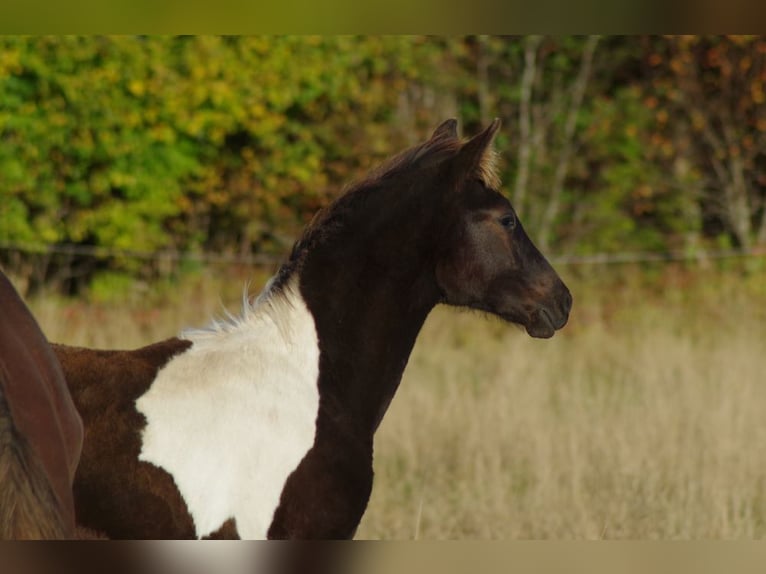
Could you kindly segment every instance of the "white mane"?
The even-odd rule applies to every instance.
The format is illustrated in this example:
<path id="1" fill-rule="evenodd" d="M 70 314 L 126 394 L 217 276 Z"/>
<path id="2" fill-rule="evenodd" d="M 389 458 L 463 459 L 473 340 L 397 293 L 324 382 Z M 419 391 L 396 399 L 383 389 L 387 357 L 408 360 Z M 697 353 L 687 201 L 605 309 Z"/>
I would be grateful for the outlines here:
<path id="1" fill-rule="evenodd" d="M 291 333 L 289 323 L 284 320 L 293 306 L 296 297 L 300 297 L 297 279 L 291 279 L 282 287 L 278 289 L 274 288 L 275 275 L 266 284 L 260 293 L 254 298 L 250 297 L 249 283 L 244 287 L 242 299 L 242 306 L 239 314 L 235 314 L 224 308 L 222 318 L 214 318 L 206 327 L 189 328 L 181 331 L 179 338 L 197 343 L 244 331 L 249 331 L 265 320 L 273 321 L 282 336 L 286 339 L 290 338 Z"/>

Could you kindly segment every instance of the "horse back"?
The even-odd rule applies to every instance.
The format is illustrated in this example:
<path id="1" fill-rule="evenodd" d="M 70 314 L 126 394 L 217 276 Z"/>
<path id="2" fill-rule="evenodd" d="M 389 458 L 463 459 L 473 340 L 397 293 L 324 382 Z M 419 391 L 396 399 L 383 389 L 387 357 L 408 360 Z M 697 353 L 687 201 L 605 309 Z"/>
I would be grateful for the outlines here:
<path id="1" fill-rule="evenodd" d="M 83 450 L 73 487 L 78 524 L 111 538 L 164 538 L 173 532 L 175 538 L 194 537 L 194 527 L 172 478 L 163 470 L 140 461 L 141 433 L 145 425 L 144 417 L 136 410 L 135 401 L 150 388 L 160 369 L 174 356 L 187 350 L 192 343 L 173 338 L 135 350 L 99 350 L 58 345 L 52 347 L 61 364 L 72 398 L 83 420 L 85 432 Z"/>
<path id="2" fill-rule="evenodd" d="M 53 350 L 61 364 L 68 387 L 77 408 L 84 420 L 86 427 L 93 418 L 103 415 L 105 411 L 131 404 L 149 388 L 154 380 L 158 371 L 174 356 L 186 350 L 191 344 L 187 341 L 173 338 L 134 350 L 101 350 L 56 344 L 52 344 Z"/>

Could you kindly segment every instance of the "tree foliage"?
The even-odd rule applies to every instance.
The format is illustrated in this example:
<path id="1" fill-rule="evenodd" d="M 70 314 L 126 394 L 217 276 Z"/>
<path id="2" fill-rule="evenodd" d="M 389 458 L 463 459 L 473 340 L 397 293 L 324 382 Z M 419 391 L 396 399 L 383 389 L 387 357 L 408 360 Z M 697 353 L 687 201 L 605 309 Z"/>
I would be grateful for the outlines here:
<path id="1" fill-rule="evenodd" d="M 4 245 L 65 244 L 147 252 L 174 250 L 240 254 L 284 253 L 302 225 L 344 185 L 380 159 L 421 138 L 445 116 L 458 115 L 467 133 L 496 115 L 506 124 L 496 144 L 502 156 L 505 186 L 532 233 L 551 251 L 572 252 L 678 249 L 724 239 L 741 247 L 766 242 L 766 144 L 766 39 L 755 37 L 528 37 L 154 37 L 2 37 L 0 43 L 0 239 Z M 139 272 L 141 263 L 109 259 L 101 267 Z"/>

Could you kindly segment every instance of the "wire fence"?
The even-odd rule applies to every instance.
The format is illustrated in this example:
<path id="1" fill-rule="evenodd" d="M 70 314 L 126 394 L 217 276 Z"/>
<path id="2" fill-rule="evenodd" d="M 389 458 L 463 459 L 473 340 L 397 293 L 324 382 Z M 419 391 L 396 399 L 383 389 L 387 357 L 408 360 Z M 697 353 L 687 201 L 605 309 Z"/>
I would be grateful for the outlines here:
<path id="1" fill-rule="evenodd" d="M 766 257 L 766 247 L 761 248 L 714 250 L 706 251 L 700 250 L 684 251 L 601 253 L 586 255 L 565 255 L 549 257 L 550 262 L 560 265 L 601 265 L 647 263 L 658 262 L 662 263 L 679 262 L 700 262 L 725 259 Z"/>
<path id="2" fill-rule="evenodd" d="M 51 245 L 24 243 L 9 243 L 0 241 L 0 251 L 45 255 L 64 255 L 86 257 L 101 259 L 131 259 L 158 262 L 185 262 L 243 264 L 258 266 L 278 265 L 285 259 L 267 254 L 252 254 L 246 255 L 236 254 L 201 252 L 186 252 L 174 250 L 143 251 L 135 250 L 123 250 L 96 246 L 69 244 L 57 244 Z"/>
<path id="3" fill-rule="evenodd" d="M 124 250 L 93 246 L 70 244 L 57 244 L 51 245 L 24 243 L 10 243 L 0 241 L 0 251 L 45 255 L 64 255 L 102 259 L 131 259 L 158 262 L 196 262 L 200 263 L 263 266 L 276 266 L 285 261 L 285 257 L 268 254 L 242 254 L 197 252 L 188 252 L 173 250 L 148 251 Z M 554 255 L 546 258 L 553 264 L 560 265 L 604 265 L 695 261 L 700 262 L 715 260 L 739 258 L 766 257 L 766 245 L 748 249 L 696 250 L 657 252 L 625 252 L 599 253 L 584 255 Z"/>

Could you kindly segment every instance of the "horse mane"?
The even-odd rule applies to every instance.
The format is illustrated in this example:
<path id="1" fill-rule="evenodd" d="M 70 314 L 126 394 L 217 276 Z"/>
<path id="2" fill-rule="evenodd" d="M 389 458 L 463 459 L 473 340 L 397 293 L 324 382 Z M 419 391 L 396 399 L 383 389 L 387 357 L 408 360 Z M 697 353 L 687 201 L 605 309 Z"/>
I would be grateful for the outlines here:
<path id="1" fill-rule="evenodd" d="M 254 300 L 250 295 L 250 286 L 248 282 L 243 291 L 242 306 L 238 315 L 224 309 L 223 317 L 211 321 L 206 327 L 185 329 L 179 334 L 180 339 L 190 340 L 196 343 L 215 342 L 220 334 L 229 334 L 249 330 L 253 324 L 263 320 L 272 321 L 285 339 L 289 339 L 292 335 L 290 326 L 283 320 L 287 311 L 291 308 L 298 289 L 295 281 L 288 281 L 278 288 L 274 288 L 275 278 L 272 278 L 264 287 L 260 294 Z"/>
<path id="2" fill-rule="evenodd" d="M 324 241 L 343 225 L 358 205 L 362 203 L 369 194 L 391 182 L 406 176 L 413 176 L 418 172 L 436 168 L 445 162 L 455 158 L 463 147 L 464 142 L 445 133 L 441 133 L 428 140 L 398 153 L 370 172 L 362 179 L 347 186 L 334 201 L 317 212 L 294 245 L 290 254 L 289 263 L 298 261 L 302 255 Z M 497 154 L 492 148 L 488 148 L 472 173 L 466 175 L 471 178 L 477 179 L 490 188 L 497 189 L 501 186 L 497 168 Z"/>

